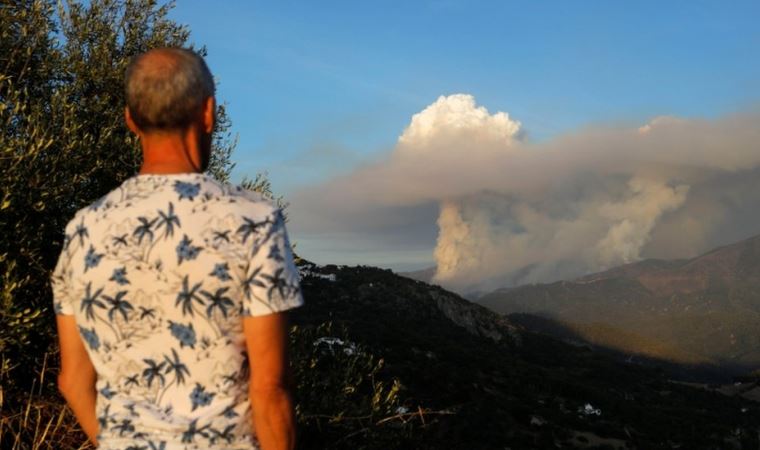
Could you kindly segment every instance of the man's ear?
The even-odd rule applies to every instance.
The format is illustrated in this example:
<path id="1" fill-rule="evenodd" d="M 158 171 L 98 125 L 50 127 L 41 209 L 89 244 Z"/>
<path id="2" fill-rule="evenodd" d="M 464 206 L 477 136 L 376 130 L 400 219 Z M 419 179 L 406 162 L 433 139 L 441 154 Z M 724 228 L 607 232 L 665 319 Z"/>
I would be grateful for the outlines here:
<path id="1" fill-rule="evenodd" d="M 128 127 L 133 133 L 139 136 L 141 134 L 139 128 L 134 121 L 131 115 L 130 111 L 128 107 L 125 107 L 125 120 Z"/>
<path id="2" fill-rule="evenodd" d="M 203 123 L 204 131 L 210 134 L 213 130 L 215 125 L 216 117 L 216 108 L 215 99 L 212 95 L 206 99 L 204 104 L 203 113 Z"/>

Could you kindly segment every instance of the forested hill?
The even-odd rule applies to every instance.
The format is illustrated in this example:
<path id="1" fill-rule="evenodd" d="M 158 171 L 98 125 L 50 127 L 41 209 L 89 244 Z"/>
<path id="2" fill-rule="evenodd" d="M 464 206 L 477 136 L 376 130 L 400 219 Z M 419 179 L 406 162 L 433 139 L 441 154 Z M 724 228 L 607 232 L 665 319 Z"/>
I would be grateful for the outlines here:
<path id="1" fill-rule="evenodd" d="M 640 354 L 681 363 L 711 365 L 729 375 L 741 374 L 760 366 L 760 251 L 760 236 L 713 250 L 696 258 L 680 260 L 647 260 L 569 281 L 524 286 L 496 291 L 479 298 L 477 302 L 501 314 L 521 313 L 548 318 L 568 329 L 586 341 L 632 354 Z M 533 326 L 542 322 L 520 314 L 512 318 Z"/>
<path id="2" fill-rule="evenodd" d="M 643 366 L 621 363 L 587 346 L 572 346 L 555 339 L 525 331 L 499 315 L 440 288 L 371 267 L 316 266 L 300 260 L 306 305 L 291 314 L 295 327 L 292 334 L 301 443 L 307 448 L 523 449 L 540 448 L 697 449 L 758 448 L 760 404 L 669 381 L 664 372 Z"/>

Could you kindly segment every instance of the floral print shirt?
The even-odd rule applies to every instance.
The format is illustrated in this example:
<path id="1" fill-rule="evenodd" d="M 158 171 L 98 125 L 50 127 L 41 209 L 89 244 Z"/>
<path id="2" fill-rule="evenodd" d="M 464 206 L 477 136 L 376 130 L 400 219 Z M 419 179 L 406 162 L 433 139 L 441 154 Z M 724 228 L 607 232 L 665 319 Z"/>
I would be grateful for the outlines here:
<path id="1" fill-rule="evenodd" d="M 77 213 L 67 227 L 62 252 L 52 277 L 56 314 L 73 315 L 97 373 L 97 414 L 100 425 L 99 448 L 110 450 L 258 449 L 252 423 L 248 389 L 249 366 L 242 326 L 242 317 L 264 315 L 303 305 L 303 299 L 281 211 L 256 193 L 218 182 L 200 173 L 134 175 L 107 195 Z"/>

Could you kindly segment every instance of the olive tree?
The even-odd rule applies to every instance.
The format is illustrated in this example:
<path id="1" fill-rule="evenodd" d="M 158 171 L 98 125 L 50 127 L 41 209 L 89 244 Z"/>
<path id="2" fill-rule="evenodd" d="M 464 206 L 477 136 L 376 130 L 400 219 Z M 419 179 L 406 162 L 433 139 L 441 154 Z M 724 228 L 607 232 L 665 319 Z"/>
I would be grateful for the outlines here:
<path id="1" fill-rule="evenodd" d="M 41 355 L 50 348 L 55 336 L 49 275 L 59 255 L 65 225 L 78 210 L 108 192 L 137 171 L 142 161 L 138 141 L 126 128 L 123 118 L 123 78 L 126 67 L 132 57 L 151 48 L 169 46 L 193 47 L 189 42 L 189 29 L 167 18 L 172 4 L 160 4 L 154 0 L 92 0 L 88 1 L 6 0 L 0 6 L 0 349 L 7 370 L 14 368 L 14 379 L 23 384 L 38 368 Z M 209 172 L 219 180 L 228 181 L 233 165 L 230 159 L 236 143 L 230 132 L 230 121 L 222 104 L 219 108 Z M 266 179 L 259 176 L 258 182 L 246 184 L 271 196 Z"/>

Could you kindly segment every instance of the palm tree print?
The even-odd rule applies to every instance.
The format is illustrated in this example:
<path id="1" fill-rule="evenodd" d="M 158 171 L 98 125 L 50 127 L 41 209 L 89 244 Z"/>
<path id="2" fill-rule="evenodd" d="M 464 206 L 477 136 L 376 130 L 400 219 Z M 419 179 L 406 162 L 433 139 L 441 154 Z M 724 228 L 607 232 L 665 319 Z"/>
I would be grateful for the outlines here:
<path id="1" fill-rule="evenodd" d="M 224 295 L 229 289 L 229 287 L 224 287 L 216 290 L 217 291 L 213 294 L 205 290 L 200 292 L 209 302 L 206 311 L 207 317 L 211 317 L 214 308 L 218 308 L 226 319 L 228 310 L 228 309 L 235 305 L 230 297 Z"/>
<path id="2" fill-rule="evenodd" d="M 78 237 L 80 242 L 80 246 L 84 246 L 84 238 L 89 238 L 89 236 L 87 227 L 85 227 L 84 223 L 84 219 L 82 219 L 81 223 L 77 225 L 74 235 L 74 236 Z"/>
<path id="3" fill-rule="evenodd" d="M 131 304 L 127 301 L 123 299 L 127 292 L 128 291 L 120 291 L 113 297 L 103 295 L 103 297 L 111 306 L 108 312 L 108 316 L 109 320 L 113 322 L 113 317 L 116 312 L 120 313 L 125 321 L 129 321 L 128 320 L 127 310 L 132 310 L 134 309 Z"/>
<path id="4" fill-rule="evenodd" d="M 261 228 L 270 223 L 269 217 L 263 221 L 257 222 L 247 217 L 243 217 L 244 223 L 238 228 L 236 232 L 241 235 L 242 243 L 245 244 L 248 237 L 256 233 Z"/>
<path id="5" fill-rule="evenodd" d="M 174 373 L 174 381 L 178 384 L 184 384 L 185 380 L 185 374 L 189 376 L 190 374 L 189 370 L 185 364 L 181 362 L 177 353 L 175 349 L 172 348 L 172 359 L 168 355 L 164 355 L 165 361 L 168 365 L 165 370 L 165 374 Z"/>
<path id="6" fill-rule="evenodd" d="M 138 378 L 139 374 L 137 374 L 130 376 L 126 377 L 125 386 L 126 387 L 132 385 L 139 386 L 139 382 Z"/>
<path id="7" fill-rule="evenodd" d="M 207 424 L 200 428 L 196 428 L 197 426 L 197 419 L 193 419 L 189 425 L 187 430 L 183 432 L 182 437 L 182 443 L 193 443 L 196 434 L 203 436 L 203 437 L 208 438 L 208 434 L 206 430 L 211 426 Z"/>
<path id="8" fill-rule="evenodd" d="M 237 372 L 232 372 L 232 373 L 224 375 L 223 374 L 223 379 L 225 383 L 228 383 L 233 384 L 238 380 L 238 376 Z"/>
<path id="9" fill-rule="evenodd" d="M 274 274 L 272 275 L 263 274 L 262 276 L 266 279 L 270 281 L 270 286 L 267 292 L 269 299 L 271 299 L 273 293 L 276 288 L 281 298 L 285 298 L 287 295 L 286 291 L 290 288 L 286 279 L 282 277 L 283 270 L 285 269 L 281 267 L 276 270 Z"/>
<path id="10" fill-rule="evenodd" d="M 210 430 L 213 435 L 210 440 L 210 444 L 216 444 L 218 440 L 223 439 L 228 443 L 232 443 L 235 436 L 232 432 L 236 426 L 233 424 L 226 426 L 223 431 L 215 430 L 217 429 L 211 428 Z"/>
<path id="11" fill-rule="evenodd" d="M 221 241 L 228 243 L 230 242 L 229 234 L 231 230 L 224 230 L 222 231 L 213 231 L 213 238 L 214 242 Z"/>
<path id="12" fill-rule="evenodd" d="M 142 371 L 142 375 L 146 380 L 148 387 L 151 387 L 153 381 L 157 378 L 161 386 L 165 385 L 165 380 L 164 376 L 161 372 L 166 362 L 162 362 L 158 364 L 152 359 L 142 359 L 148 367 Z"/>
<path id="13" fill-rule="evenodd" d="M 144 237 L 148 235 L 149 241 L 152 241 L 154 237 L 153 231 L 151 229 L 155 223 L 159 219 L 157 218 L 150 220 L 142 216 L 137 218 L 140 223 L 133 232 L 133 235 L 136 236 L 138 240 L 138 244 L 141 244 Z"/>
<path id="14" fill-rule="evenodd" d="M 202 282 L 197 282 L 191 289 L 189 286 L 188 275 L 185 275 L 182 283 L 182 291 L 177 296 L 175 306 L 182 305 L 182 311 L 183 315 L 189 314 L 190 316 L 194 316 L 193 305 L 193 301 L 195 301 L 202 305 L 205 304 L 202 298 L 198 295 L 198 291 L 202 285 Z"/>
<path id="15" fill-rule="evenodd" d="M 266 284 L 256 279 L 260 274 L 263 267 L 259 266 L 247 277 L 243 281 L 243 288 L 246 298 L 250 299 L 252 289 L 250 288 L 253 286 L 264 288 L 266 287 Z"/>
<path id="16" fill-rule="evenodd" d="M 124 407 L 129 413 L 130 417 L 138 417 L 141 415 L 135 411 L 135 403 L 125 403 Z M 136 434 L 132 437 L 136 437 L 134 436 L 141 433 L 134 433 Z M 137 376 L 136 374 L 135 377 Z"/>
<path id="17" fill-rule="evenodd" d="M 85 317 L 89 320 L 95 320 L 94 307 L 105 308 L 105 304 L 99 301 L 98 298 L 102 292 L 104 288 L 100 288 L 92 294 L 91 292 L 91 287 L 92 283 L 88 282 L 85 292 L 85 297 L 81 300 L 80 311 L 85 311 Z"/>
<path id="18" fill-rule="evenodd" d="M 121 235 L 112 237 L 112 244 L 116 247 L 124 246 L 128 246 L 127 238 L 127 234 L 126 233 Z"/>
<path id="19" fill-rule="evenodd" d="M 162 441 L 161 440 L 159 444 L 154 443 L 153 441 L 149 441 L 150 449 L 151 450 L 165 450 L 166 448 L 166 441 Z"/>
<path id="20" fill-rule="evenodd" d="M 284 259 L 282 255 L 281 254 L 280 247 L 276 244 L 272 244 L 270 248 L 270 252 L 269 253 L 268 258 L 277 261 L 283 261 Z"/>
<path id="21" fill-rule="evenodd" d="M 116 425 L 111 428 L 119 431 L 119 436 L 122 437 L 124 433 L 130 433 L 135 431 L 135 428 L 133 424 L 131 419 L 122 419 L 122 421 Z"/>
<path id="22" fill-rule="evenodd" d="M 156 226 L 156 231 L 163 226 L 165 229 L 164 239 L 165 238 L 173 236 L 174 230 L 174 226 L 181 227 L 180 222 L 178 216 L 174 212 L 173 204 L 169 201 L 168 209 L 166 213 L 158 209 L 159 219 L 158 223 Z"/>
<path id="23" fill-rule="evenodd" d="M 98 417 L 99 427 L 100 425 L 100 430 L 107 430 L 109 421 L 112 423 L 116 420 L 112 417 L 115 415 L 109 413 L 111 404 L 106 404 L 102 415 Z"/>
<path id="24" fill-rule="evenodd" d="M 185 375 L 190 376 L 190 372 L 186 365 L 179 360 L 179 356 L 174 348 L 172 348 L 172 358 L 165 354 L 164 355 L 164 362 L 168 364 L 165 369 L 165 374 L 173 373 L 174 378 L 171 382 L 164 386 L 164 388 L 158 396 L 156 400 L 156 405 L 160 404 L 161 400 L 170 387 L 174 384 L 180 385 L 185 383 Z"/>
<path id="25" fill-rule="evenodd" d="M 155 309 L 153 308 L 146 308 L 142 306 L 140 306 L 140 318 L 141 320 L 147 317 L 151 318 L 155 318 Z"/>

